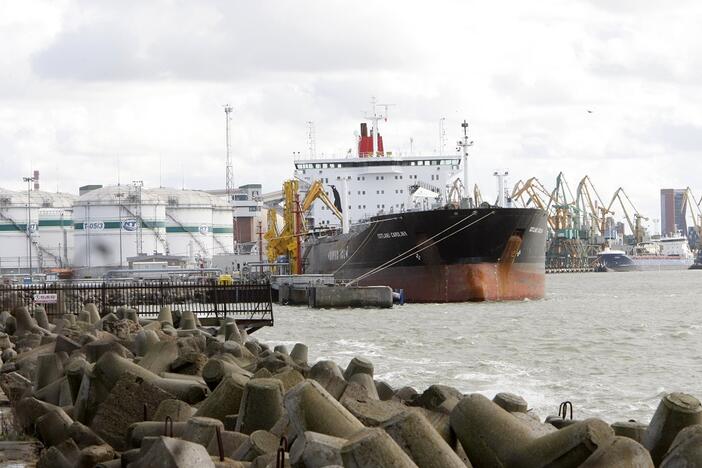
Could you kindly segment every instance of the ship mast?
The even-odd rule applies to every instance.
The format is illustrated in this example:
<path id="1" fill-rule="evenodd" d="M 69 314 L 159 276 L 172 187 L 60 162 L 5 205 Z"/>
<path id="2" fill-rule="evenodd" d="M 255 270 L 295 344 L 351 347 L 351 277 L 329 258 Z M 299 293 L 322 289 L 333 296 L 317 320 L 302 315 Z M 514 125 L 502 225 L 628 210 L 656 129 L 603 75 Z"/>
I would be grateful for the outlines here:
<path id="1" fill-rule="evenodd" d="M 469 125 L 465 119 L 461 125 L 463 129 L 463 138 L 457 141 L 457 151 L 461 152 L 463 157 L 463 176 L 464 196 L 463 198 L 468 207 L 472 207 L 472 202 L 469 195 L 468 172 L 468 149 L 473 145 L 473 141 L 469 140 L 468 133 L 468 129 Z"/>
<path id="2" fill-rule="evenodd" d="M 388 115 L 388 108 L 394 104 L 378 104 L 375 97 L 371 98 L 372 111 L 372 115 L 366 115 L 366 120 L 372 121 L 372 135 L 373 133 L 372 145 L 373 145 L 371 154 L 374 156 L 378 156 L 379 146 L 378 141 L 379 137 L 379 133 L 378 122 L 382 119 L 387 121 Z M 377 110 L 379 106 L 384 108 L 384 114 L 379 114 Z"/>

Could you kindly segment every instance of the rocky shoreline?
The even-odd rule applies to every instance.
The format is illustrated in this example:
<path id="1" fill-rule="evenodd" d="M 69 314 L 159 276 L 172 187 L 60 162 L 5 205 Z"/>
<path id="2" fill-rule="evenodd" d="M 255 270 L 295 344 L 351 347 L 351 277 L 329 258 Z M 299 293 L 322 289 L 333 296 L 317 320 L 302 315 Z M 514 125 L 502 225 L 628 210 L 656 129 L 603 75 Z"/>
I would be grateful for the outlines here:
<path id="1" fill-rule="evenodd" d="M 420 393 L 409 387 L 395 388 L 374 378 L 374 364 L 362 357 L 354 357 L 345 369 L 330 360 L 309 363 L 307 346 L 300 342 L 290 349 L 258 342 L 230 318 L 217 327 L 201 327 L 196 316 L 163 308 L 156 320 L 141 320 L 134 309 L 120 308 L 101 317 L 95 305 L 89 303 L 76 315 L 63 315 L 50 320 L 44 309 L 20 307 L 0 313 L 0 344 L 2 363 L 0 385 L 13 407 L 15 430 L 37 438 L 43 445 L 38 467 L 188 467 L 193 466 L 262 467 L 445 467 L 542 466 L 565 467 L 663 467 L 702 466 L 702 404 L 689 394 L 673 393 L 663 397 L 649 425 L 627 420 L 610 424 L 598 419 L 573 420 L 571 406 L 564 402 L 559 413 L 542 421 L 529 410 L 527 402 L 516 394 L 500 393 L 491 400 L 479 394 L 463 394 L 452 387 L 436 384 Z"/>

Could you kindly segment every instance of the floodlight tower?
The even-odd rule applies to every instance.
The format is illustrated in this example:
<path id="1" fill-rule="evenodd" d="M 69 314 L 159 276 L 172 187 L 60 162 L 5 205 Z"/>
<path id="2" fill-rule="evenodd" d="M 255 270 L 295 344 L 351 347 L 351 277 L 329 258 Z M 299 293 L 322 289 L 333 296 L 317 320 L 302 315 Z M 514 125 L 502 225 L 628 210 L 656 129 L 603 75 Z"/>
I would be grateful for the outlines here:
<path id="1" fill-rule="evenodd" d="M 235 251 L 238 238 L 238 234 L 236 214 L 234 203 L 234 193 L 233 170 L 231 155 L 231 146 L 230 129 L 231 115 L 233 108 L 227 103 L 224 107 L 226 122 L 226 184 L 225 186 L 228 203 L 232 209 L 233 235 L 233 251 Z"/>

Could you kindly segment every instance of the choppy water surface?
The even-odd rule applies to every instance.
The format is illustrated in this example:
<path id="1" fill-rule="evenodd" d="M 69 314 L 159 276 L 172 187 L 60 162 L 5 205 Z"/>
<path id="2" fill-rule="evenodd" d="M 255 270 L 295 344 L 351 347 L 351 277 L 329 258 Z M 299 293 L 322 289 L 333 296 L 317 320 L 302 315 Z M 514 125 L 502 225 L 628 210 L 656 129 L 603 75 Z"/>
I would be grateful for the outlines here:
<path id="1" fill-rule="evenodd" d="M 255 333 L 260 340 L 274 344 L 306 343 L 310 349 L 310 360 L 331 359 L 345 366 L 354 355 L 366 356 L 374 362 L 377 376 L 395 386 L 410 385 L 421 391 L 434 382 L 452 385 L 465 392 L 478 392 L 490 397 L 501 390 L 521 394 L 540 415 L 555 414 L 561 401 L 570 400 L 574 405 L 576 417 L 597 416 L 610 422 L 630 418 L 648 422 L 662 394 L 671 391 L 685 391 L 702 399 L 702 390 L 699 377 L 702 329 L 702 271 L 665 271 L 658 272 L 600 273 L 551 275 L 547 276 L 547 296 L 544 300 L 506 303 L 412 304 L 385 310 L 365 309 L 315 310 L 304 307 L 275 307 L 276 327 Z"/>

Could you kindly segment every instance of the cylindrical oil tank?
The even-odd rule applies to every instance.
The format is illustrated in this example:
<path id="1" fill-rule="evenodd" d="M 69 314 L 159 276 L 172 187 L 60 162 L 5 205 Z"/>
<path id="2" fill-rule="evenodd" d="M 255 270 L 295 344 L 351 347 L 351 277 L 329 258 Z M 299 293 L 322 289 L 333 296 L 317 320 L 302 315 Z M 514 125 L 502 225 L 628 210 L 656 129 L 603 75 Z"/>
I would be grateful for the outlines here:
<path id="1" fill-rule="evenodd" d="M 171 255 L 186 256 L 193 262 L 199 259 L 210 259 L 212 255 L 213 234 L 212 217 L 213 204 L 216 203 L 217 198 L 202 191 L 174 189 L 168 188 L 150 189 L 151 193 L 159 197 L 166 207 L 166 235 L 170 248 Z"/>
<path id="2" fill-rule="evenodd" d="M 213 234 L 212 245 L 212 251 L 213 255 L 224 254 L 233 252 L 233 211 L 231 206 L 224 199 L 217 197 L 213 197 L 212 222 L 212 230 Z"/>
<path id="3" fill-rule="evenodd" d="M 37 255 L 41 257 L 39 262 L 43 268 L 67 267 L 73 258 L 73 204 L 77 198 L 73 195 L 59 192 L 53 193 L 33 189 L 30 193 L 32 203 L 38 205 L 38 229 L 34 237 L 35 244 L 37 248 Z"/>
<path id="4" fill-rule="evenodd" d="M 39 218 L 38 205 L 32 201 L 27 192 L 12 191 L 0 188 L 0 271 L 7 272 L 13 272 L 28 271 L 29 263 L 29 245 L 30 231 L 32 242 L 36 242 L 37 227 Z M 32 267 L 38 268 L 38 258 L 36 248 L 31 247 Z M 29 219 L 29 231 L 27 224 Z"/>
<path id="5" fill-rule="evenodd" d="M 99 188 L 86 193 L 78 198 L 74 204 L 73 218 L 74 222 L 74 266 L 79 268 L 100 269 L 128 267 L 127 258 L 141 255 L 162 254 L 170 254 L 165 231 L 165 205 L 160 198 L 141 186 L 133 185 L 123 185 Z"/>

